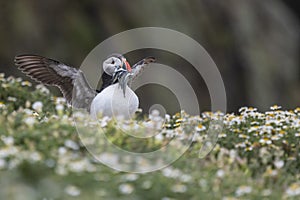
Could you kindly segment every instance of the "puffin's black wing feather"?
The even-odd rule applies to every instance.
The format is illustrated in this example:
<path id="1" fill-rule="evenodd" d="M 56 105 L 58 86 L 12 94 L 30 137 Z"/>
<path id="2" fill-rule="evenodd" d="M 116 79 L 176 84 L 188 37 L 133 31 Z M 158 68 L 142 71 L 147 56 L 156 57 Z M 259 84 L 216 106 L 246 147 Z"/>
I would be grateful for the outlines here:
<path id="1" fill-rule="evenodd" d="M 36 55 L 19 55 L 15 57 L 15 63 L 22 72 L 37 82 L 42 83 L 46 85 L 57 86 L 63 94 L 66 99 L 68 103 L 77 108 L 83 108 L 89 110 L 90 105 L 92 101 L 96 94 L 96 92 L 91 88 L 86 80 L 82 71 L 66 65 L 58 61 L 40 56 Z"/>

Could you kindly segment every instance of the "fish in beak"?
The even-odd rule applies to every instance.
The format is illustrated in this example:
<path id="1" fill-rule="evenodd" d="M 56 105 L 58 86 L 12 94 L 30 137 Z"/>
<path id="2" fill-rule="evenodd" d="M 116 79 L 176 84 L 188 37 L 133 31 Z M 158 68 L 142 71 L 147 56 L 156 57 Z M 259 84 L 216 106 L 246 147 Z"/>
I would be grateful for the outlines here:
<path id="1" fill-rule="evenodd" d="M 113 79 L 113 83 L 119 82 L 119 85 L 123 91 L 124 96 L 125 98 L 126 88 L 126 87 L 132 76 L 131 71 L 132 71 L 131 68 L 130 64 L 127 62 L 125 58 L 122 58 L 122 65 L 115 69 L 112 79 Z"/>

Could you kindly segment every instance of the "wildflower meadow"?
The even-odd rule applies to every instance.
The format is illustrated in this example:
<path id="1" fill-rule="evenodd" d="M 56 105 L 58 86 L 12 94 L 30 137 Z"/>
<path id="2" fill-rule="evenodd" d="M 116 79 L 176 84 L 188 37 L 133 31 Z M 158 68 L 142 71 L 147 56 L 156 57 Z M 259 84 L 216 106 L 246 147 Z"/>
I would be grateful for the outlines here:
<path id="1" fill-rule="evenodd" d="M 155 111 L 148 116 L 125 122 L 121 124 L 123 130 L 127 130 L 135 135 L 144 134 L 153 129 L 161 133 L 147 139 L 137 139 L 124 134 L 117 129 L 113 120 L 106 117 L 99 119 L 99 125 L 110 142 L 128 151 L 139 152 L 146 152 L 156 150 L 173 141 L 172 152 L 179 151 L 178 147 L 188 139 L 192 139 L 189 148 L 174 162 L 156 171 L 141 173 L 120 172 L 98 162 L 87 149 L 84 143 L 88 141 L 94 145 L 97 141 L 97 134 L 93 132 L 87 133 L 84 142 L 74 125 L 74 120 L 79 119 L 85 120 L 84 116 L 67 105 L 64 98 L 53 96 L 45 86 L 33 84 L 20 78 L 8 77 L 1 73 L 0 81 L 0 199 L 159 199 L 163 200 L 180 199 L 296 199 L 300 199 L 300 161 L 299 157 L 300 121 L 300 107 L 285 111 L 281 106 L 274 105 L 266 112 L 261 112 L 257 109 L 252 107 L 242 107 L 236 113 L 202 112 L 200 116 L 192 116 L 182 111 L 173 116 L 167 115 L 163 119 Z M 199 151 L 207 137 L 207 133 L 211 120 L 222 120 L 222 131 L 216 136 L 217 142 L 213 149 L 204 158 L 199 158 Z M 112 154 L 102 154 L 108 162 L 116 162 L 117 158 Z M 151 163 L 141 162 L 139 168 L 147 168 Z M 190 129 L 193 136 L 186 134 L 185 128 Z"/>

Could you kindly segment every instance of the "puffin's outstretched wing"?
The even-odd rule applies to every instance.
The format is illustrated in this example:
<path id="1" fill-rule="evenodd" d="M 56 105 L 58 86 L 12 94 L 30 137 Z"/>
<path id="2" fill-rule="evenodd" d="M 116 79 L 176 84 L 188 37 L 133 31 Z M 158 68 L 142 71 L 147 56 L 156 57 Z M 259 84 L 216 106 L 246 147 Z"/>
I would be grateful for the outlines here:
<path id="1" fill-rule="evenodd" d="M 15 57 L 15 63 L 22 72 L 34 80 L 41 83 L 46 85 L 57 86 L 63 94 L 69 104 L 76 108 L 83 108 L 89 110 L 91 102 L 97 93 L 90 87 L 82 71 L 66 65 L 58 61 L 40 56 L 36 55 L 19 55 Z"/>
<path id="2" fill-rule="evenodd" d="M 131 80 L 132 81 L 140 74 L 141 74 L 144 69 L 147 65 L 148 64 L 154 62 L 155 62 L 155 58 L 153 57 L 147 57 L 142 60 L 141 60 L 132 66 L 132 72 L 131 70 L 132 75 Z"/>

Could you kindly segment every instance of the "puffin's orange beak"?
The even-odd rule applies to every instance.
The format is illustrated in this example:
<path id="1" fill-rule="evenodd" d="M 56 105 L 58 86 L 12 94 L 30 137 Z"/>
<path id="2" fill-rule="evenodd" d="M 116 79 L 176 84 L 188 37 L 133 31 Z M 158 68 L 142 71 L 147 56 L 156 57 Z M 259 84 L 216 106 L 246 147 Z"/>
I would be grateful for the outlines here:
<path id="1" fill-rule="evenodd" d="M 126 68 L 128 72 L 131 72 L 132 70 L 130 65 L 126 60 L 125 62 Z"/>
<path id="2" fill-rule="evenodd" d="M 122 58 L 122 65 L 125 70 L 125 68 L 126 66 L 126 70 L 129 72 L 133 71 L 132 70 L 130 65 L 125 58 Z"/>

